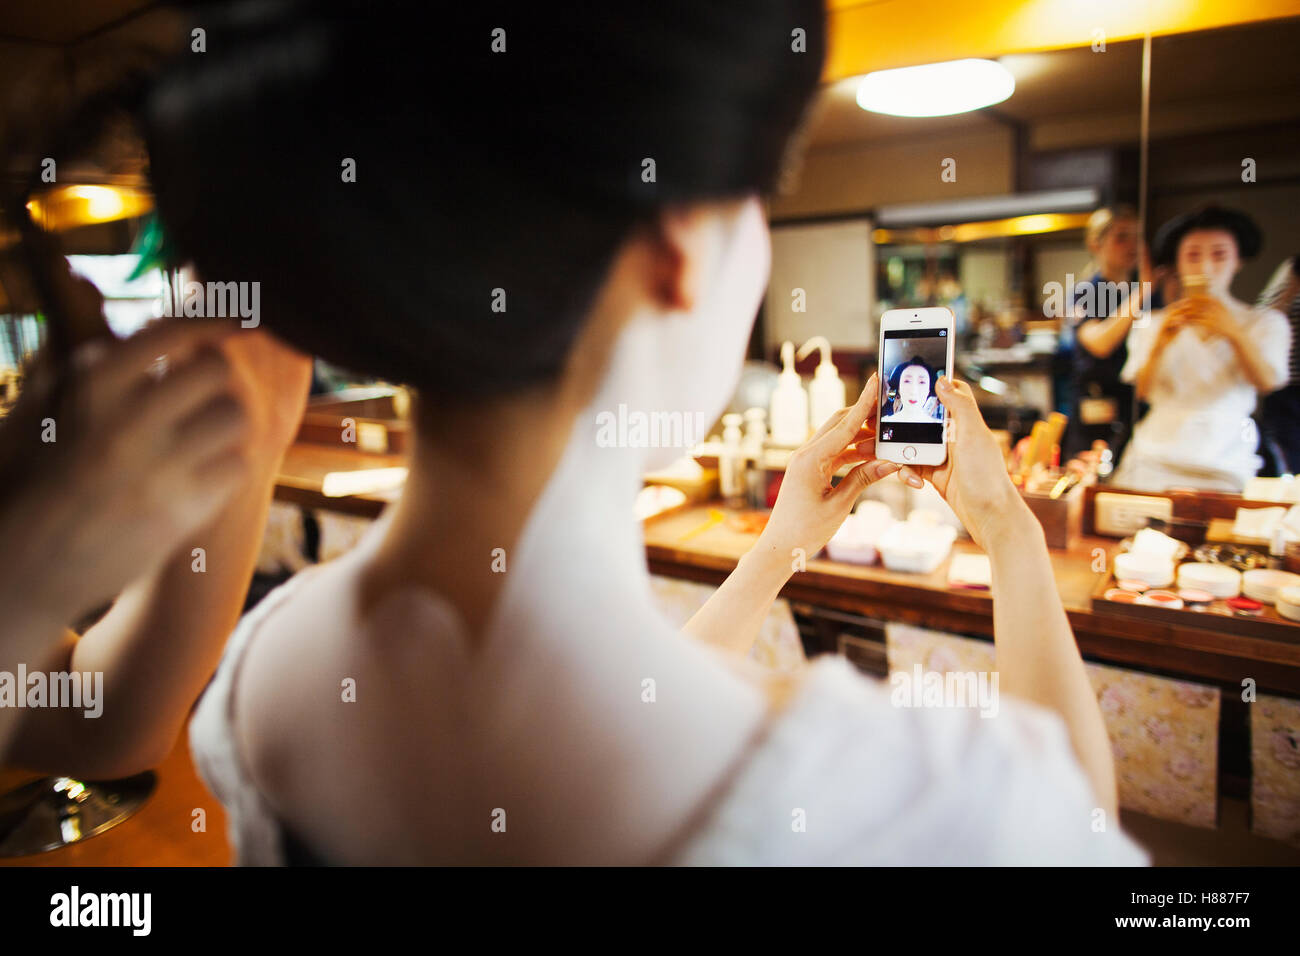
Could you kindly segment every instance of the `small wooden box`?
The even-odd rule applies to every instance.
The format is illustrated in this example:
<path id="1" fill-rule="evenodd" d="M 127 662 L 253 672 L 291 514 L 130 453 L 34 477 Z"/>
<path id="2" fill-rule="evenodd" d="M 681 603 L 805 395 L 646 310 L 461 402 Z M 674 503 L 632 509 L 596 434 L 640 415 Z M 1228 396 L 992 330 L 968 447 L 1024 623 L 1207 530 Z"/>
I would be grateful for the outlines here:
<path id="1" fill-rule="evenodd" d="M 1079 483 L 1055 500 L 1045 493 L 1032 493 L 1021 490 L 1022 497 L 1044 529 L 1046 542 L 1050 548 L 1069 549 L 1081 536 L 1085 485 Z"/>

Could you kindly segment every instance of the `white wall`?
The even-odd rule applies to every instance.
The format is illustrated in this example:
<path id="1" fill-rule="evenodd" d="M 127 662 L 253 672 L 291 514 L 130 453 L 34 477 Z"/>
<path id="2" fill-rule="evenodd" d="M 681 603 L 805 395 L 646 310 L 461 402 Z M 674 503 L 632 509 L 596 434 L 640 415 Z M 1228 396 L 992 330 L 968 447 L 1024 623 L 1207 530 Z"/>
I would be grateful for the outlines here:
<path id="1" fill-rule="evenodd" d="M 772 269 L 767 293 L 765 354 L 769 355 L 787 338 L 798 346 L 814 335 L 825 335 L 832 345 L 875 350 L 877 333 L 870 313 L 874 294 L 875 263 L 870 221 L 864 218 L 837 222 L 787 226 L 775 225 L 772 229 Z M 804 289 L 806 312 L 793 311 L 793 289 Z"/>

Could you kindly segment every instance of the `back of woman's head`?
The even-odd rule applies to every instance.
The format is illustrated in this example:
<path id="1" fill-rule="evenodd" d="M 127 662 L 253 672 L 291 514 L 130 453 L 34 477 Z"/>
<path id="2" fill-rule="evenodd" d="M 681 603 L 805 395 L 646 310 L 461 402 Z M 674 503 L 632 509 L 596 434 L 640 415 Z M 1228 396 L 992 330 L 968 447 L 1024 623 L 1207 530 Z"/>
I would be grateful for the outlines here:
<path id="1" fill-rule="evenodd" d="M 144 113 L 157 204 L 170 244 L 210 282 L 260 282 L 261 321 L 289 342 L 347 368 L 415 386 L 434 396 L 494 394 L 552 378 L 559 372 L 620 242 L 664 205 L 738 197 L 770 189 L 820 72 L 825 41 L 820 0 L 720 0 L 598 5 L 522 3 L 482 5 L 410 19 L 424 5 L 336 0 L 328 3 L 251 3 L 194 19 L 205 31 L 206 52 L 189 52 L 161 77 Z"/>
<path id="2" fill-rule="evenodd" d="M 1097 247 L 1116 224 L 1120 222 L 1129 222 L 1136 223 L 1138 219 L 1137 211 L 1131 206 L 1124 204 L 1099 208 L 1090 215 L 1085 228 L 1085 244 L 1090 249 Z"/>

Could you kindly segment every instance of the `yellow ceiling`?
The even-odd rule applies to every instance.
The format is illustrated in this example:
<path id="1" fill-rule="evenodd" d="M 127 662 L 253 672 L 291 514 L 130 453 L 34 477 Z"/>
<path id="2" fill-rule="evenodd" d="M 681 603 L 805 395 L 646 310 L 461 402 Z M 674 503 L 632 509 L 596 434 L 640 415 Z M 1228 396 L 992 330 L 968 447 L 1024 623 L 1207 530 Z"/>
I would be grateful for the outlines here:
<path id="1" fill-rule="evenodd" d="M 1096 30 L 1104 31 L 1106 43 L 1143 36 L 1148 27 L 1153 35 L 1180 33 L 1297 15 L 1300 9 L 1296 0 L 1050 0 L 828 0 L 829 48 L 824 80 L 832 81 L 875 70 L 970 57 L 993 57 L 1011 53 L 1090 46 Z"/>

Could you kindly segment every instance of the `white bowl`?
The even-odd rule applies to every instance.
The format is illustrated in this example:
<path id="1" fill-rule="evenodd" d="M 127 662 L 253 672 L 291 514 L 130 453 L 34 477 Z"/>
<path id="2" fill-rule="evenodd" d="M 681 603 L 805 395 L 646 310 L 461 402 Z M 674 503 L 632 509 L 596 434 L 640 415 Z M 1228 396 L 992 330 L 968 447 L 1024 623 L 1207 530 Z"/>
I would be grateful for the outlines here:
<path id="1" fill-rule="evenodd" d="M 923 574 L 933 572 L 947 557 L 957 534 L 956 530 L 949 525 L 923 526 L 910 522 L 899 522 L 890 527 L 876 543 L 883 562 L 888 570 Z"/>
<path id="2" fill-rule="evenodd" d="M 1125 552 L 1117 555 L 1114 562 L 1114 572 L 1117 580 L 1139 579 L 1154 588 L 1164 588 L 1174 582 L 1174 561 L 1170 558 L 1143 552 Z"/>
<path id="3" fill-rule="evenodd" d="M 827 544 L 826 549 L 828 557 L 834 561 L 864 565 L 871 565 L 877 562 L 879 555 L 877 549 L 871 545 L 848 541 L 838 541 L 833 537 Z"/>
<path id="4" fill-rule="evenodd" d="M 876 563 L 878 557 L 877 542 L 884 532 L 895 522 L 886 509 L 884 513 L 871 511 L 850 513 L 835 534 L 826 544 L 827 554 L 832 560 L 867 565 Z"/>

